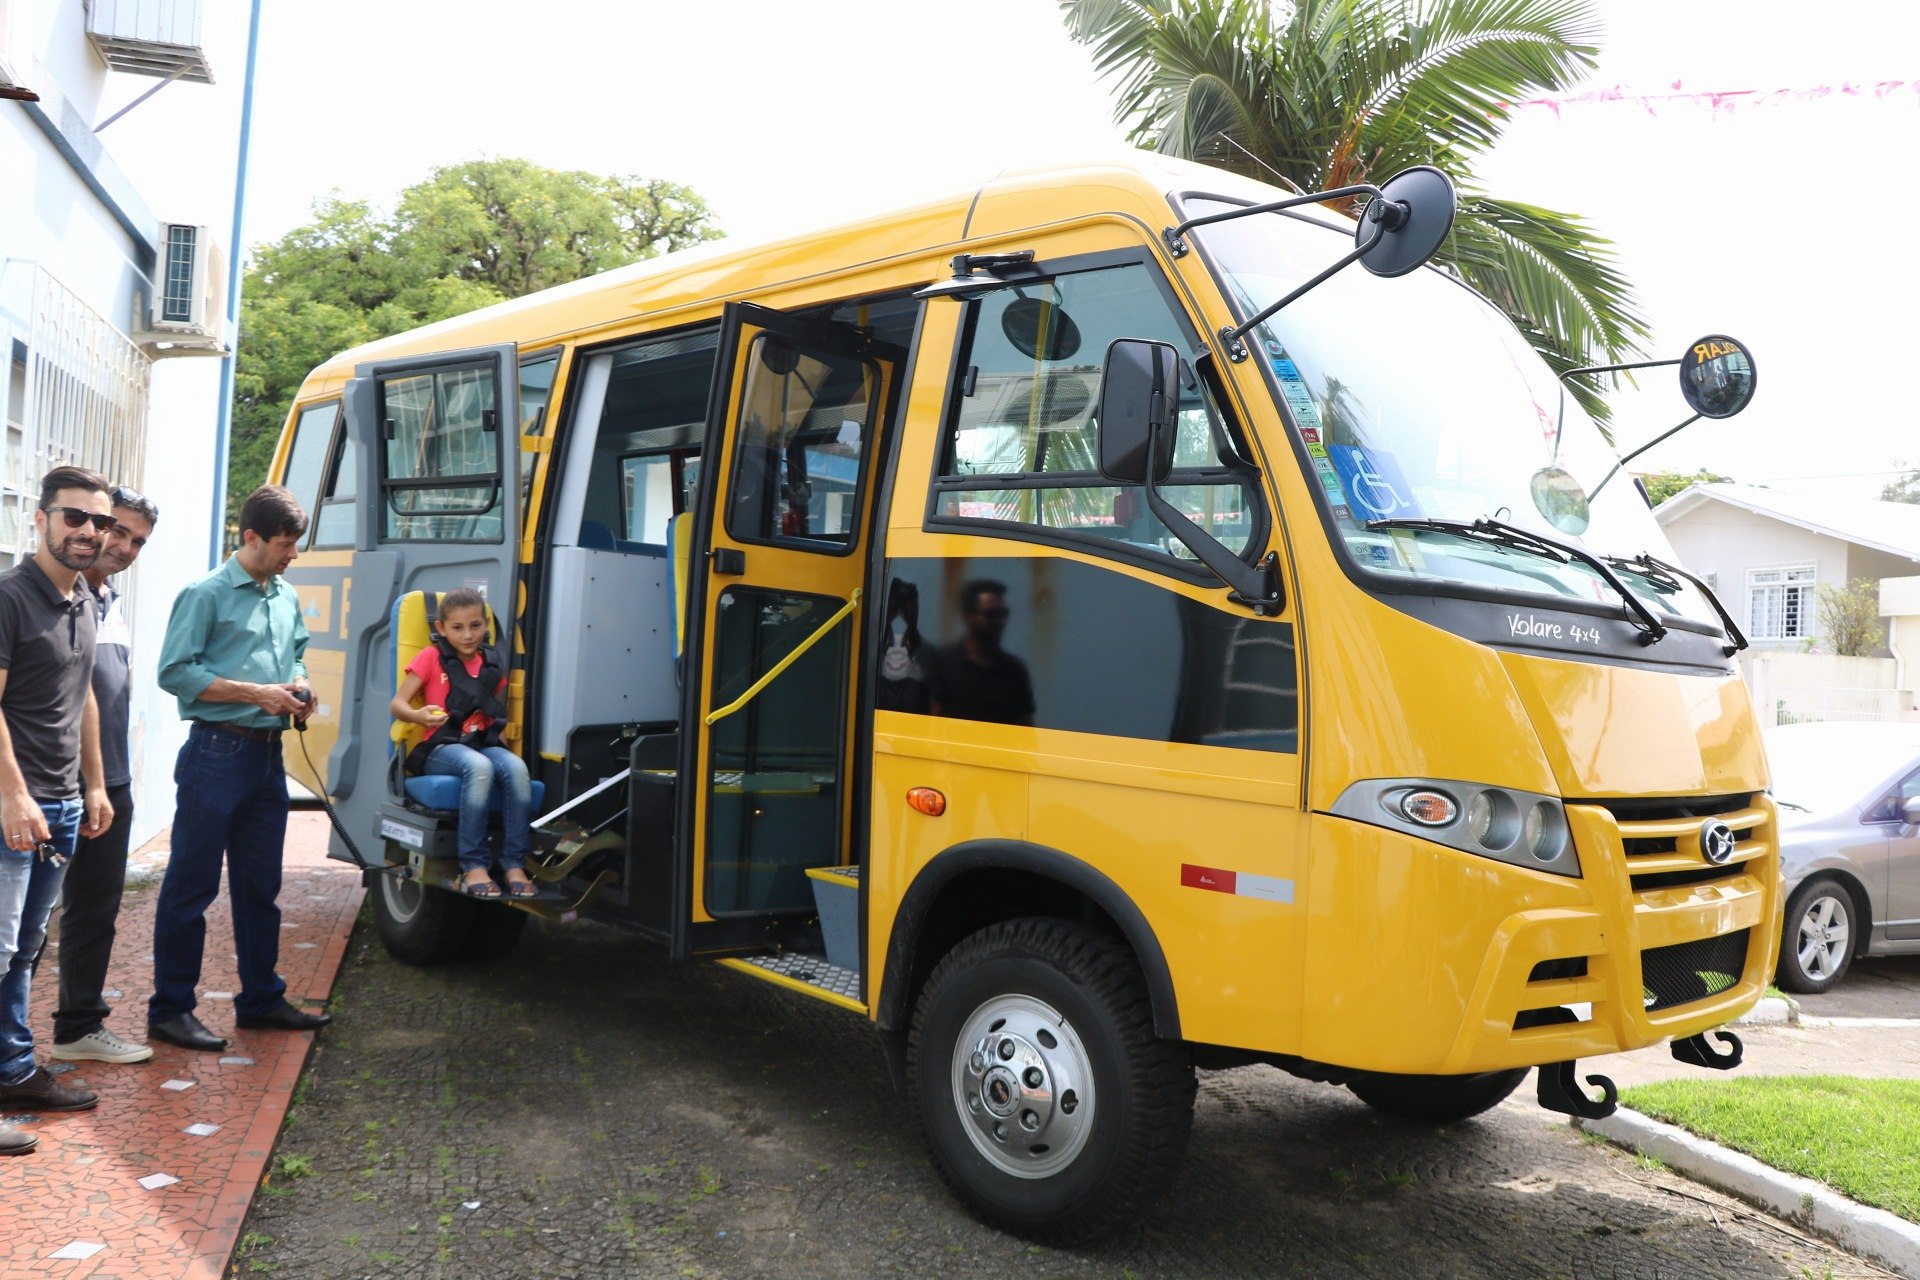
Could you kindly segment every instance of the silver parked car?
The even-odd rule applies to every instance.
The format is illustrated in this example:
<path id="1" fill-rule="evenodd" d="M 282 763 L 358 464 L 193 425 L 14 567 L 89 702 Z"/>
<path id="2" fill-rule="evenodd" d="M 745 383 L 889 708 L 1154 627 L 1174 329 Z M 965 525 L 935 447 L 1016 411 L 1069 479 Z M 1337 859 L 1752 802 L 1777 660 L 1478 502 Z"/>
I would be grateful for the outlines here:
<path id="1" fill-rule="evenodd" d="M 1777 985 L 1798 993 L 1823 993 L 1839 981 L 1856 955 L 1920 953 L 1920 723 L 1828 722 L 1782 726 L 1766 731 L 1765 740 L 1782 826 L 1782 867 L 1788 892 Z"/>

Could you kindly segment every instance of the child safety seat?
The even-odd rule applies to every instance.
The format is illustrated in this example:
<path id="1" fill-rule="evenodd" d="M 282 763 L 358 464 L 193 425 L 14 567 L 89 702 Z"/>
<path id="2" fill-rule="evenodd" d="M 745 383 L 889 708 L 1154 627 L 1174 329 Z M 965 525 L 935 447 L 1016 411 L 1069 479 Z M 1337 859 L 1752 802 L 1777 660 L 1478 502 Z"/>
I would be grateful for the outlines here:
<path id="1" fill-rule="evenodd" d="M 405 764 L 416 755 L 424 761 L 424 746 L 431 733 L 424 727 L 396 720 L 390 728 L 390 791 L 419 808 L 452 813 L 459 809 L 460 778 L 452 776 L 425 776 L 406 771 Z M 393 641 L 393 676 L 396 689 L 417 653 L 434 643 L 433 624 L 437 618 L 441 592 L 412 591 L 397 597 L 391 610 L 389 633 Z M 511 748 L 521 735 L 518 722 L 503 713 L 489 743 L 469 743 L 476 746 L 502 744 Z M 489 604 L 487 644 L 489 651 L 499 654 L 500 629 Z M 536 779 L 532 783 L 532 810 L 536 816 L 543 812 L 544 784 Z M 497 789 L 492 796 L 492 811 L 499 811 L 501 797 Z M 447 727 L 457 727 L 457 721 L 450 715 Z"/>

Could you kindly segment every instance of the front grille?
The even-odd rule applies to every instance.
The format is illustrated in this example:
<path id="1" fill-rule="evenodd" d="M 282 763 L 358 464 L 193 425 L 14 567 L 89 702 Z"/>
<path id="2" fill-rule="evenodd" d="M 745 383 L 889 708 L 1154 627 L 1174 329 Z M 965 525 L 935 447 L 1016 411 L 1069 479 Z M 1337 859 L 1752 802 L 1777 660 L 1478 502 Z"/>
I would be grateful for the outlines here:
<path id="1" fill-rule="evenodd" d="M 1745 966 L 1750 930 L 1740 930 L 1732 934 L 1647 950 L 1641 955 L 1646 1012 L 1653 1012 L 1705 999 L 1724 991 L 1738 983 Z"/>
<path id="2" fill-rule="evenodd" d="M 1628 859 L 1692 853 L 1692 849 L 1681 849 L 1681 838 L 1666 832 L 1653 835 L 1636 835 L 1635 831 L 1643 826 L 1701 819 L 1739 813 L 1751 804 L 1751 794 L 1741 793 L 1728 796 L 1601 800 L 1597 802 L 1611 812 L 1620 826 L 1624 854 Z M 1751 839 L 1754 833 L 1749 829 L 1735 829 L 1736 840 Z"/>

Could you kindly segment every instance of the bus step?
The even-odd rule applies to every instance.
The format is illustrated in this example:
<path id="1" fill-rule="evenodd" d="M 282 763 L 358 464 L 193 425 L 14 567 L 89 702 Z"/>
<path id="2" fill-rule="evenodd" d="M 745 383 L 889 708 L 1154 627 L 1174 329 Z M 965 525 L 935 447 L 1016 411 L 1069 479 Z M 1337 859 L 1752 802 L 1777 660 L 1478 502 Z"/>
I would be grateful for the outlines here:
<path id="1" fill-rule="evenodd" d="M 860 977 L 859 972 L 830 965 L 822 953 L 790 951 L 772 955 L 724 958 L 715 962 L 723 966 L 856 1012 L 867 1013 L 867 1008 L 860 998 Z"/>

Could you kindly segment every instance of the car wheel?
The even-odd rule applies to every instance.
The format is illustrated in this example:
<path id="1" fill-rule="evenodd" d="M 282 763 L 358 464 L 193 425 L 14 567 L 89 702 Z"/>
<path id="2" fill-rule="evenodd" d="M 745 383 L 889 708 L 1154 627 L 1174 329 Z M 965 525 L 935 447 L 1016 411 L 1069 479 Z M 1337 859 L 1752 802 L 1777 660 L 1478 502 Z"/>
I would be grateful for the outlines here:
<path id="1" fill-rule="evenodd" d="M 1473 1075 L 1460 1076 L 1369 1074 L 1348 1081 L 1348 1088 L 1370 1107 L 1408 1120 L 1439 1125 L 1467 1119 L 1492 1108 L 1512 1093 L 1527 1075 L 1526 1067 Z"/>
<path id="2" fill-rule="evenodd" d="M 1173 1175 L 1191 1127 L 1196 1080 L 1186 1046 L 1155 1037 L 1145 982 L 1131 953 L 1120 941 L 1066 921 L 1034 918 L 996 924 L 962 941 L 937 965 L 917 1003 L 908 1048 L 908 1088 L 939 1173 L 982 1219 L 1002 1229 L 1055 1245 L 1084 1243 L 1115 1231 Z"/>
<path id="3" fill-rule="evenodd" d="M 1820 994 L 1832 988 L 1846 973 L 1856 948 L 1855 904 L 1848 890 L 1831 876 L 1816 876 L 1800 886 L 1790 897 L 1784 918 L 1782 947 L 1777 972 L 1778 986 L 1798 994 Z"/>

